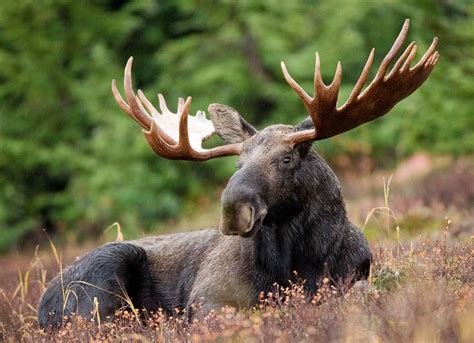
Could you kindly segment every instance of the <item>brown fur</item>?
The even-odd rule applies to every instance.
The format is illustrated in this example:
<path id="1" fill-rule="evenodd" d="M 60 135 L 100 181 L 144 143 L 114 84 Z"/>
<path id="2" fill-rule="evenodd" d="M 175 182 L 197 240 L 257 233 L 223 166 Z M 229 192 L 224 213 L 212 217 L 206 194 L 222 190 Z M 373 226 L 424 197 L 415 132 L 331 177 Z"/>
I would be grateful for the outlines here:
<path id="1" fill-rule="evenodd" d="M 286 140 L 287 134 L 301 128 L 283 125 L 275 125 L 258 132 L 235 111 L 227 107 L 213 105 L 210 110 L 218 111 L 219 115 L 213 117 L 216 127 L 221 129 L 220 136 L 231 141 L 244 141 L 236 172 L 231 178 L 222 195 L 222 215 L 219 230 L 213 229 L 145 238 L 128 242 L 107 244 L 85 255 L 53 280 L 40 301 L 39 322 L 42 327 L 62 325 L 64 316 L 74 312 L 87 317 L 94 308 L 93 298 L 99 299 L 101 318 L 111 314 L 125 304 L 119 296 L 125 291 L 137 307 L 152 310 L 162 309 L 171 314 L 175 308 L 184 308 L 192 315 L 192 303 L 202 303 L 205 310 L 218 309 L 226 305 L 247 309 L 256 303 L 260 292 L 269 292 L 275 283 L 285 286 L 296 280 L 294 272 L 306 280 L 305 287 L 309 293 L 315 293 L 323 276 L 327 274 L 335 283 L 349 279 L 367 278 L 371 259 L 369 247 L 362 233 L 348 221 L 340 187 L 335 175 L 319 155 L 311 151 L 311 143 L 304 143 L 294 146 Z M 77 297 L 71 297 L 63 304 L 62 283 L 73 290 Z M 241 123 L 230 128 L 225 123 Z M 78 285 L 78 281 L 95 286 Z"/>

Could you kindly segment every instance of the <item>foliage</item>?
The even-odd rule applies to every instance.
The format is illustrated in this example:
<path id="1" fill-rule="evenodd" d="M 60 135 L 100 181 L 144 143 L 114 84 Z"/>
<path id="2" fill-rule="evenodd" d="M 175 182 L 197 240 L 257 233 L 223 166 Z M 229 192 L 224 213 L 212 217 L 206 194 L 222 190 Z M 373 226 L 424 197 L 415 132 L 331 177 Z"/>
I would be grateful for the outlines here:
<path id="1" fill-rule="evenodd" d="M 376 47 L 376 62 L 380 62 L 407 16 L 412 19 L 410 37 L 419 43 L 420 50 L 426 49 L 433 35 L 440 36 L 440 63 L 430 79 L 421 89 L 394 109 L 391 115 L 347 134 L 318 144 L 316 148 L 330 158 L 340 154 L 371 155 L 381 163 L 402 158 L 417 150 L 461 155 L 473 153 L 474 121 L 472 114 L 474 91 L 474 32 L 472 28 L 473 5 L 469 2 L 392 0 L 373 2 L 359 0 L 310 2 L 306 1 L 183 1 L 59 0 L 0 2 L 0 217 L 0 251 L 12 248 L 27 237 L 34 242 L 44 228 L 49 232 L 69 232 L 72 228 L 86 237 L 118 220 L 128 232 L 154 229 L 159 222 L 177 216 L 183 209 L 183 205 L 231 174 L 235 160 L 231 158 L 203 163 L 172 162 L 157 158 L 150 151 L 135 124 L 118 109 L 110 93 L 110 79 L 121 80 L 123 67 L 129 55 L 135 55 L 134 80 L 148 94 L 158 90 L 171 100 L 184 95 L 193 95 L 193 110 L 206 109 L 208 103 L 219 102 L 235 107 L 259 128 L 275 122 L 296 123 L 304 118 L 303 107 L 281 76 L 279 61 L 285 60 L 291 73 L 309 90 L 311 86 L 314 51 L 321 52 L 324 79 L 328 81 L 332 77 L 337 59 L 342 60 L 344 71 L 341 99 L 345 98 L 356 80 L 371 47 Z"/>

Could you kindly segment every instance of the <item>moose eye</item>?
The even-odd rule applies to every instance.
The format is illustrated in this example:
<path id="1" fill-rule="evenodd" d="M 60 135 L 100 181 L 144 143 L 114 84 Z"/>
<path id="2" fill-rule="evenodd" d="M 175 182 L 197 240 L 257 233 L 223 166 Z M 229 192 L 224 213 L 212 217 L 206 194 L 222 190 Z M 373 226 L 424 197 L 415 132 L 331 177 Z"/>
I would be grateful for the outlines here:
<path id="1" fill-rule="evenodd" d="M 284 157 L 282 162 L 285 164 L 289 164 L 291 161 L 291 156 L 286 156 Z"/>

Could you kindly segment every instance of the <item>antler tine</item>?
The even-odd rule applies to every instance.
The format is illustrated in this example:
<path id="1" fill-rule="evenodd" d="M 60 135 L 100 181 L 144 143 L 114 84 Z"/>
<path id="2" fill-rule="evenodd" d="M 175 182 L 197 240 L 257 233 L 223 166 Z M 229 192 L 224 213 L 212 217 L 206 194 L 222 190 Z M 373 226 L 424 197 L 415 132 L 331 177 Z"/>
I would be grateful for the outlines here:
<path id="1" fill-rule="evenodd" d="M 281 68 L 285 78 L 287 82 L 290 86 L 298 95 L 304 103 L 309 103 L 312 99 L 296 81 L 289 74 L 285 64 L 282 60 L 281 63 Z"/>
<path id="2" fill-rule="evenodd" d="M 153 117 L 161 115 L 158 111 L 146 97 L 143 92 L 139 89 L 137 92 L 140 101 L 149 112 L 151 112 L 151 113 Z"/>
<path id="3" fill-rule="evenodd" d="M 385 57 L 382 61 L 372 84 L 377 82 L 383 78 L 389 65 L 395 57 L 406 39 L 409 27 L 409 19 L 406 19 L 400 32 L 397 38 L 389 51 Z"/>
<path id="4" fill-rule="evenodd" d="M 146 113 L 143 110 L 138 104 L 136 97 L 133 91 L 132 84 L 131 70 L 133 62 L 133 57 L 130 57 L 126 65 L 124 73 L 124 88 L 126 97 L 128 102 L 128 106 L 130 107 L 133 117 L 143 128 L 148 129 L 151 127 L 152 118 Z"/>
<path id="5" fill-rule="evenodd" d="M 136 105 L 139 109 L 139 114 L 146 115 L 147 118 L 151 119 L 149 127 L 144 127 L 144 131 L 152 131 L 151 128 L 152 124 L 155 124 L 155 127 L 153 131 L 157 133 L 163 140 L 169 144 L 176 144 L 176 141 L 169 135 L 147 114 L 146 109 L 152 113 L 152 117 L 158 118 L 160 115 L 156 109 L 146 97 L 142 91 L 140 90 L 137 91 L 138 95 L 133 95 L 133 89 L 130 84 L 129 90 L 130 88 L 134 100 Z M 135 119 L 138 115 L 134 114 L 133 110 L 132 108 L 133 117 L 137 122 L 141 124 L 139 120 Z"/>
<path id="6" fill-rule="evenodd" d="M 345 104 L 341 107 L 341 109 L 346 107 L 356 99 L 357 99 L 362 90 L 364 85 L 367 80 L 371 66 L 372 66 L 374 57 L 375 50 L 373 47 L 368 58 L 359 78 L 348 99 Z"/>
<path id="7" fill-rule="evenodd" d="M 338 62 L 333 80 L 330 85 L 325 85 L 322 79 L 321 73 L 319 53 L 316 53 L 315 72 L 314 80 L 315 86 L 315 94 L 311 103 L 307 105 L 312 109 L 313 114 L 312 115 L 313 122 L 317 126 L 322 119 L 320 115 L 332 110 L 337 105 L 337 101 L 342 75 L 342 67 L 340 62 Z"/>
<path id="8" fill-rule="evenodd" d="M 411 51 L 402 67 L 400 68 L 400 72 L 403 72 L 409 68 L 416 54 L 417 49 L 417 45 L 415 44 L 411 50 Z"/>
<path id="9" fill-rule="evenodd" d="M 154 118 L 158 120 L 161 115 L 146 97 L 143 92 L 140 91 L 142 90 L 138 90 L 138 97 L 135 97 L 140 108 L 145 112 L 145 110 L 144 106 L 152 113 Z M 158 123 L 153 120 L 152 119 L 152 123 L 155 123 L 155 131 L 158 132 L 159 136 L 163 138 L 168 144 L 176 144 L 176 140 L 167 133 L 166 132 Z"/>
<path id="10" fill-rule="evenodd" d="M 188 124 L 188 118 L 189 110 L 192 99 L 191 97 L 188 97 L 183 105 L 184 98 L 179 98 L 178 106 L 181 110 L 177 112 L 180 113 L 179 130 L 179 144 L 184 150 L 191 151 L 192 149 L 189 141 Z"/>
<path id="11" fill-rule="evenodd" d="M 416 70 L 422 68 L 425 64 L 425 63 L 428 59 L 430 57 L 435 53 L 437 53 L 436 49 L 438 44 L 438 37 L 434 37 L 432 42 L 430 46 L 418 63 L 410 70 Z"/>
<path id="12" fill-rule="evenodd" d="M 132 113 L 130 108 L 126 102 L 124 101 L 119 92 L 116 85 L 116 81 L 117 80 L 113 79 L 111 84 L 112 90 L 113 95 L 115 99 L 118 104 L 122 109 L 124 111 L 135 120 L 135 118 Z"/>
<path id="13" fill-rule="evenodd" d="M 407 47 L 405 50 L 394 65 L 389 73 L 384 79 L 388 79 L 392 77 L 395 73 L 399 71 L 400 67 L 404 61 L 408 58 L 406 57 L 411 56 L 413 49 L 416 53 L 416 47 L 415 42 L 411 42 Z"/>
<path id="14" fill-rule="evenodd" d="M 185 103 L 183 98 L 181 97 L 178 98 L 177 113 L 181 113 L 184 107 Z"/>
<path id="15" fill-rule="evenodd" d="M 320 61 L 319 53 L 316 52 L 315 57 L 315 61 L 314 84 L 314 95 L 313 100 L 318 98 L 318 94 L 327 90 L 332 89 L 339 89 L 340 84 L 342 76 L 342 67 L 340 61 L 337 63 L 336 70 L 334 77 L 332 81 L 329 85 L 325 85 L 324 81 L 322 79 Z"/>
<path id="16" fill-rule="evenodd" d="M 314 89 L 313 100 L 317 100 L 318 99 L 318 95 L 322 89 L 324 89 L 325 85 L 322 79 L 321 73 L 321 69 L 319 53 L 317 51 L 315 54 L 315 66 L 313 82 L 314 84 Z"/>
<path id="17" fill-rule="evenodd" d="M 159 106 L 161 110 L 162 114 L 170 114 L 172 113 L 167 106 L 166 102 L 162 93 L 158 93 Z"/>
<path id="18" fill-rule="evenodd" d="M 333 79 L 330 85 L 326 87 L 328 94 L 328 98 L 332 99 L 331 104 L 331 106 L 336 106 L 341 82 L 342 80 L 342 66 L 340 61 L 339 60 L 336 67 L 336 71 Z"/>
<path id="19" fill-rule="evenodd" d="M 170 142 L 165 137 L 169 136 L 160 127 L 156 122 L 153 122 L 150 130 L 144 131 L 145 137 L 149 144 L 156 153 L 161 156 L 170 159 L 187 159 L 191 157 L 194 159 L 199 159 L 198 154 L 191 146 L 189 142 L 188 121 L 189 108 L 191 103 L 191 97 L 188 97 L 186 102 L 182 108 L 182 111 L 176 114 L 180 116 L 179 121 L 179 137 L 177 142 L 172 138 Z M 160 107 L 162 110 L 167 109 L 165 100 L 160 93 L 161 103 Z"/>
<path id="20" fill-rule="evenodd" d="M 155 125 L 155 130 L 161 138 L 169 144 L 176 144 L 176 140 L 172 137 L 166 133 L 166 132 L 158 123 L 153 120 L 152 121 Z M 135 96 L 135 99 L 138 106 L 141 110 L 142 113 L 146 113 L 145 107 L 144 106 L 139 97 L 140 96 Z M 139 89 L 138 91 L 140 95 L 141 92 L 143 99 L 147 102 L 148 102 L 150 106 L 151 104 L 145 96 Z M 153 108 L 152 112 L 154 112 L 158 113 L 156 109 L 152 106 L 151 107 Z"/>
<path id="21" fill-rule="evenodd" d="M 333 80 L 329 86 L 327 87 L 331 88 L 334 88 L 338 90 L 339 90 L 342 79 L 342 65 L 340 61 L 338 61 L 336 68 L 335 76 L 334 76 Z"/>
<path id="22" fill-rule="evenodd" d="M 435 52 L 432 57 L 432 61 L 431 61 L 430 65 L 434 67 L 435 66 L 437 62 L 439 57 L 439 53 L 437 52 Z"/>

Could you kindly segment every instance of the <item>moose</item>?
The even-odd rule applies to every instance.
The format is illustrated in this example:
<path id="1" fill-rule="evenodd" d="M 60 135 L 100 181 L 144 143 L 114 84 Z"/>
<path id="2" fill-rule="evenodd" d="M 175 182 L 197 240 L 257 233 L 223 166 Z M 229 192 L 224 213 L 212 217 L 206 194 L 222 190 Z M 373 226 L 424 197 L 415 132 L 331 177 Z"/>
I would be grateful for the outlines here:
<path id="1" fill-rule="evenodd" d="M 39 308 L 39 326 L 44 327 L 58 327 L 64 323 L 64 317 L 73 313 L 89 319 L 97 308 L 101 318 L 114 315 L 115 311 L 126 305 L 126 299 L 131 300 L 135 308 L 150 311 L 161 309 L 169 314 L 179 307 L 192 316 L 192 304 L 201 303 L 204 311 L 230 306 L 248 309 L 258 302 L 259 293 L 270 291 L 275 283 L 283 286 L 303 278 L 305 290 L 310 294 L 316 292 L 323 277 L 327 276 L 334 282 L 350 278 L 352 282 L 368 278 L 371 262 L 371 252 L 363 234 L 347 217 L 340 184 L 330 167 L 312 148 L 313 142 L 340 134 L 384 115 L 397 103 L 411 94 L 428 78 L 438 60 L 436 37 L 419 62 L 412 66 L 417 48 L 414 41 L 409 44 L 389 71 L 389 66 L 398 54 L 408 33 L 409 24 L 406 20 L 395 42 L 381 63 L 371 83 L 364 89 L 374 58 L 374 48 L 370 53 L 358 80 L 346 102 L 338 108 L 337 103 L 342 74 L 341 63 L 337 64 L 335 75 L 329 86 L 322 81 L 319 56 L 316 52 L 313 96 L 309 95 L 289 74 L 285 64 L 280 62 L 284 77 L 303 103 L 310 117 L 296 126 L 277 124 L 258 131 L 234 109 L 220 104 L 209 104 L 210 121 L 201 110 L 194 116 L 189 116 L 191 97 L 179 100 L 176 114 L 169 110 L 163 96 L 159 93 L 159 112 L 139 89 L 136 95 L 132 87 L 132 57 L 126 64 L 124 78 L 125 101 L 112 80 L 112 91 L 118 106 L 142 127 L 146 141 L 157 154 L 167 159 L 201 161 L 224 156 L 239 155 L 237 170 L 230 179 L 221 196 L 222 210 L 218 228 L 164 235 L 129 241 L 108 243 L 81 257 L 52 280 L 41 298 Z M 202 147 L 202 142 L 216 133 L 226 144 L 208 149 Z"/>

